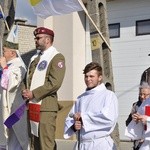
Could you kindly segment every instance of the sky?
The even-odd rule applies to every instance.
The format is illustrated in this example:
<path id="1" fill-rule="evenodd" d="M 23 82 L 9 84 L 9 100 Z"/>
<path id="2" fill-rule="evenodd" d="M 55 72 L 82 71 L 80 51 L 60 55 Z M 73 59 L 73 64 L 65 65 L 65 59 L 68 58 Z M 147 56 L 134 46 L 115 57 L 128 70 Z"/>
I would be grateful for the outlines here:
<path id="1" fill-rule="evenodd" d="M 32 8 L 29 2 L 29 0 L 16 0 L 17 4 L 16 5 L 16 10 L 15 19 L 23 19 L 27 20 L 27 24 L 36 25 L 36 21 L 37 19 L 36 15 L 34 15 Z"/>

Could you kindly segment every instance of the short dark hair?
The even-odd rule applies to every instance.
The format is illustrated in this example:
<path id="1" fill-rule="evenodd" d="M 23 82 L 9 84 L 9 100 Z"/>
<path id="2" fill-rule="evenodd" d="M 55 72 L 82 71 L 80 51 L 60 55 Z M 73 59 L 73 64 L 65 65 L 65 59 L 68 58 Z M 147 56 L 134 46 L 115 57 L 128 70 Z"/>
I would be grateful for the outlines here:
<path id="1" fill-rule="evenodd" d="M 85 74 L 92 70 L 97 70 L 98 74 L 98 75 L 102 75 L 102 68 L 99 63 L 95 62 L 90 62 L 92 63 L 87 64 L 84 69 L 83 72 L 83 74 Z"/>

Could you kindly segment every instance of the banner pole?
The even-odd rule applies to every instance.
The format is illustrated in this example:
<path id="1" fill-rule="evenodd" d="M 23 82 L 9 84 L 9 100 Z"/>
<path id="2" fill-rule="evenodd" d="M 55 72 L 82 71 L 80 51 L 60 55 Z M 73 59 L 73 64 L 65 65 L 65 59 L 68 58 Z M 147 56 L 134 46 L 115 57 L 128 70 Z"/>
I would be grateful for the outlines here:
<path id="1" fill-rule="evenodd" d="M 83 3 L 83 2 L 80 1 L 82 0 L 78 0 L 78 1 L 83 9 L 88 18 L 92 23 L 98 32 L 100 36 L 105 43 L 109 49 L 111 53 L 111 47 L 110 46 L 100 31 L 96 25 L 93 20 L 88 13 L 88 12 Z"/>

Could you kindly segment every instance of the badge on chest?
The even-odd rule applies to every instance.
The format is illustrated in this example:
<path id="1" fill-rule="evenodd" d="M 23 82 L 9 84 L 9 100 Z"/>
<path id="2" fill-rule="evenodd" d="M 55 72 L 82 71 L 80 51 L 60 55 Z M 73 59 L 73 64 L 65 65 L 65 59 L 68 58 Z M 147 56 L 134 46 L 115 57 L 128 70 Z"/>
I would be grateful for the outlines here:
<path id="1" fill-rule="evenodd" d="M 48 61 L 45 60 L 41 61 L 38 65 L 38 70 L 40 71 L 44 70 L 47 66 L 47 62 Z"/>

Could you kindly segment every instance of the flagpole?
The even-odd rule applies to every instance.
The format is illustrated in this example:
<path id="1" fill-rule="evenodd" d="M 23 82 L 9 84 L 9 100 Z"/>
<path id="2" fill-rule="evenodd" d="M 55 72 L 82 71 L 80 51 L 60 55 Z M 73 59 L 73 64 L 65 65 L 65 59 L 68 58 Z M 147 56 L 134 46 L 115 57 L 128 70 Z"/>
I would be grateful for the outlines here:
<path id="1" fill-rule="evenodd" d="M 5 18 L 4 17 L 4 13 L 0 4 L 0 8 L 4 21 L 4 22 L 8 31 L 10 31 L 8 24 Z"/>
<path id="2" fill-rule="evenodd" d="M 83 2 L 80 1 L 82 0 L 78 0 L 78 1 L 83 9 L 85 13 L 94 26 L 98 32 L 103 41 L 105 42 L 108 47 L 111 53 L 111 48 L 107 41 L 106 41 L 104 37 L 96 25 L 93 20 L 88 13 L 87 9 L 86 8 L 83 3 Z"/>

